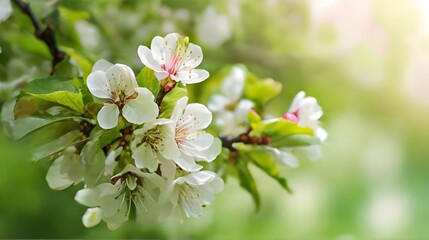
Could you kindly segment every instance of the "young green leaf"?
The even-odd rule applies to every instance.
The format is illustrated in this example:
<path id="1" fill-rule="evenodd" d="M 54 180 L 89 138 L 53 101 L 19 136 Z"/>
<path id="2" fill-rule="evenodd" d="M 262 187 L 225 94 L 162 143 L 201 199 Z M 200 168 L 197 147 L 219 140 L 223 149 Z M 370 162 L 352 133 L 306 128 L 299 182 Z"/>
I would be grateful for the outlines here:
<path id="1" fill-rule="evenodd" d="M 37 148 L 36 152 L 33 154 L 32 159 L 33 161 L 37 161 L 53 154 L 61 151 L 67 148 L 76 144 L 76 140 L 81 136 L 82 136 L 79 130 L 73 130 L 61 136 L 53 141 L 43 145 Z"/>
<path id="2" fill-rule="evenodd" d="M 240 185 L 243 188 L 250 193 L 254 201 L 255 205 L 256 211 L 258 211 L 260 207 L 260 198 L 258 190 L 254 179 L 251 173 L 248 168 L 248 164 L 245 158 L 239 156 L 238 163 L 236 166 L 237 168 Z"/>
<path id="3" fill-rule="evenodd" d="M 83 113 L 84 106 L 81 93 L 75 88 L 72 81 L 73 79 L 62 77 L 48 77 L 50 78 L 38 79 L 34 80 L 27 84 L 23 90 L 23 92 L 40 99 L 57 103 L 68 107 L 74 110 Z"/>
<path id="4" fill-rule="evenodd" d="M 164 98 L 162 102 L 160 112 L 161 112 L 160 117 L 163 118 L 168 118 L 170 117 L 175 106 L 177 101 L 181 98 L 185 96 L 187 96 L 187 92 L 186 88 L 177 86 L 175 88 L 168 93 L 167 94 Z"/>
<path id="5" fill-rule="evenodd" d="M 82 54 L 78 52 L 74 49 L 72 48 L 64 47 L 61 49 L 68 54 L 73 59 L 75 63 L 82 73 L 82 76 L 84 80 L 85 82 L 87 77 L 90 74 L 92 69 L 93 63 L 87 58 Z"/>
<path id="6" fill-rule="evenodd" d="M 259 107 L 263 107 L 269 100 L 276 96 L 281 92 L 282 88 L 281 83 L 277 82 L 272 79 L 268 78 L 264 79 L 260 79 L 254 75 L 248 72 L 246 79 L 243 95 L 243 98 L 247 98 L 256 103 Z"/>
<path id="7" fill-rule="evenodd" d="M 136 79 L 139 86 L 142 87 L 148 88 L 154 95 L 156 97 L 160 89 L 160 85 L 159 82 L 156 77 L 153 70 L 149 69 L 151 68 L 144 67 L 137 76 Z"/>

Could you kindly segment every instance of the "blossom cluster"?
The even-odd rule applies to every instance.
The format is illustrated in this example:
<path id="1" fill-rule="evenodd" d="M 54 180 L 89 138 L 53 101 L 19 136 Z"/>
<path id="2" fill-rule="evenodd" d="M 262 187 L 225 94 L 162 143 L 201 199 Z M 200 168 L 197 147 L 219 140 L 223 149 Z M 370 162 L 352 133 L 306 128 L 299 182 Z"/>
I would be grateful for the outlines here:
<path id="1" fill-rule="evenodd" d="M 160 220 L 172 215 L 180 217 L 201 217 L 203 206 L 213 203 L 215 194 L 223 189 L 223 180 L 215 173 L 204 169 L 198 162 L 212 162 L 221 152 L 221 141 L 205 131 L 212 120 L 212 114 L 204 105 L 197 103 L 189 103 L 186 96 L 178 100 L 169 118 L 160 118 L 160 106 L 156 103 L 154 94 L 148 89 L 139 86 L 131 68 L 122 64 L 113 64 L 103 59 L 94 64 L 92 71 L 87 77 L 86 82 L 89 91 L 102 105 L 95 118 L 101 133 L 116 129 L 120 130 L 121 136 L 108 143 L 103 149 L 105 158 L 103 171 L 99 173 L 105 180 L 92 187 L 88 186 L 77 192 L 75 200 L 81 204 L 89 207 L 83 218 L 84 226 L 91 227 L 97 225 L 102 219 L 110 229 L 115 229 L 128 220 L 131 210 L 135 209 L 138 220 Z M 176 83 L 189 84 L 201 82 L 209 77 L 208 71 L 195 69 L 201 62 L 203 57 L 201 48 L 191 43 L 177 34 L 170 34 L 165 37 L 154 37 L 150 49 L 144 46 L 138 47 L 138 54 L 144 65 L 153 70 L 156 77 L 161 84 L 161 94 L 168 92 Z M 85 170 L 85 163 L 80 156 L 85 153 L 85 146 L 79 147 L 72 146 L 64 150 L 52 164 L 46 178 L 51 188 L 60 190 L 84 180 Z"/>

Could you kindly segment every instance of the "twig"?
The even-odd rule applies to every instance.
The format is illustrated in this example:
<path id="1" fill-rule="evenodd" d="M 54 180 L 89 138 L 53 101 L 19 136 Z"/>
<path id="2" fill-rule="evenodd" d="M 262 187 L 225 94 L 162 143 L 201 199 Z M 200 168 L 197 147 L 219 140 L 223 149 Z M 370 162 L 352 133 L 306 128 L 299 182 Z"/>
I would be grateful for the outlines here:
<path id="1" fill-rule="evenodd" d="M 29 4 L 24 2 L 21 0 L 12 0 L 21 10 L 25 14 L 29 17 L 35 29 L 34 35 L 39 39 L 43 41 L 47 46 L 53 58 L 52 61 L 52 66 L 51 70 L 50 75 L 54 75 L 56 72 L 55 66 L 65 58 L 65 53 L 59 50 L 55 37 L 53 25 L 49 24 L 44 29 L 40 23 L 35 16 Z"/>

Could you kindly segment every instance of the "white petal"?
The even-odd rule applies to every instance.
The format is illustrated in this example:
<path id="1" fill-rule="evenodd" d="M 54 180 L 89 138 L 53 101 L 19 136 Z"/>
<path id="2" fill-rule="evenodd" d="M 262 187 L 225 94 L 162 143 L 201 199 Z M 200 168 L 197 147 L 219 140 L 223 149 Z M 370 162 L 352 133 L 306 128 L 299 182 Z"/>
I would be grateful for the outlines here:
<path id="1" fill-rule="evenodd" d="M 224 183 L 223 179 L 216 175 L 216 176 L 210 183 L 210 187 L 213 189 L 214 193 L 218 193 L 222 191 L 224 187 Z"/>
<path id="2" fill-rule="evenodd" d="M 106 76 L 106 73 L 98 70 L 89 74 L 87 78 L 87 85 L 90 92 L 96 97 L 103 99 L 110 99 L 112 96 L 111 92 L 113 90 Z"/>
<path id="3" fill-rule="evenodd" d="M 106 158 L 105 163 L 105 167 L 104 174 L 105 176 L 112 175 L 115 168 L 118 162 L 115 161 L 116 157 L 118 157 L 121 153 L 123 149 L 124 148 L 120 147 L 119 148 L 115 150 L 110 152 Z"/>
<path id="4" fill-rule="evenodd" d="M 9 17 L 12 13 L 13 9 L 10 0 L 0 0 L 0 23 L 4 21 L 9 18 Z"/>
<path id="5" fill-rule="evenodd" d="M 114 65 L 110 62 L 104 59 L 99 59 L 94 65 L 92 69 L 92 73 L 93 72 L 100 70 L 104 72 L 106 72 L 108 68 L 109 68 Z"/>
<path id="6" fill-rule="evenodd" d="M 292 112 L 296 111 L 300 107 L 300 103 L 303 98 L 304 100 L 305 94 L 305 92 L 304 91 L 300 91 L 294 98 L 290 107 L 288 111 L 288 112 Z"/>
<path id="7" fill-rule="evenodd" d="M 234 114 L 235 120 L 238 121 L 247 122 L 248 120 L 248 114 L 250 110 L 254 107 L 254 103 L 252 101 L 245 99 L 243 99 L 239 101 L 235 109 Z"/>
<path id="8" fill-rule="evenodd" d="M 196 186 L 203 185 L 211 181 L 216 178 L 216 174 L 214 172 L 208 171 L 199 171 L 201 172 L 197 172 L 191 173 L 183 177 L 187 183 L 193 186 Z"/>
<path id="9" fill-rule="evenodd" d="M 176 76 L 177 78 L 185 84 L 192 84 L 201 82 L 205 80 L 210 76 L 208 71 L 201 69 L 195 69 L 191 70 L 187 70 L 179 71 Z"/>
<path id="10" fill-rule="evenodd" d="M 184 112 L 183 117 L 184 120 L 189 119 L 189 118 L 194 120 L 194 125 L 193 123 L 192 128 L 201 130 L 207 128 L 210 124 L 212 120 L 212 114 L 207 108 L 207 107 L 201 104 L 197 103 L 194 103 L 187 105 Z"/>
<path id="11" fill-rule="evenodd" d="M 88 228 L 90 228 L 96 226 L 101 221 L 102 217 L 102 213 L 100 208 L 96 207 L 97 208 L 89 208 L 85 213 L 82 218 L 83 225 Z"/>
<path id="12" fill-rule="evenodd" d="M 217 112 L 224 111 L 226 106 L 230 103 L 228 98 L 222 95 L 218 94 L 216 95 L 214 95 L 209 101 L 207 107 L 208 105 L 208 109 L 209 109 L 213 112 Z"/>
<path id="13" fill-rule="evenodd" d="M 98 206 L 99 196 L 99 192 L 97 188 L 96 189 L 92 189 L 87 188 L 83 189 L 82 189 L 77 192 L 74 199 L 79 203 L 85 206 L 90 207 L 94 207 Z"/>
<path id="14" fill-rule="evenodd" d="M 176 166 L 173 161 L 166 161 L 161 164 L 161 169 L 162 175 L 164 178 L 165 176 L 167 180 L 174 180 L 176 176 Z"/>
<path id="15" fill-rule="evenodd" d="M 178 156 L 180 153 L 179 149 L 176 142 L 174 138 L 175 133 L 174 122 L 170 121 L 163 125 L 161 129 L 162 133 L 162 141 L 156 145 L 160 153 L 167 159 L 171 160 Z"/>
<path id="16" fill-rule="evenodd" d="M 61 156 L 53 162 L 47 173 L 46 178 L 47 181 L 50 188 L 54 190 L 62 190 L 68 187 L 74 183 L 74 181 L 70 180 L 65 173 L 61 173 L 61 169 L 66 159 L 64 156 Z"/>
<path id="17" fill-rule="evenodd" d="M 279 153 L 280 160 L 285 164 L 293 168 L 297 168 L 299 165 L 299 163 L 295 155 L 293 155 L 290 151 L 286 149 L 282 149 Z"/>
<path id="18" fill-rule="evenodd" d="M 178 44 L 179 35 L 176 33 L 169 33 L 171 34 L 167 34 L 164 38 L 159 37 L 155 37 L 152 42 L 151 46 L 151 50 L 155 59 L 159 62 L 163 64 L 168 65 L 170 58 L 174 56 L 175 51 Z"/>
<path id="19" fill-rule="evenodd" d="M 196 172 L 202 169 L 202 166 L 199 165 L 195 163 L 194 157 L 191 157 L 184 154 L 181 154 L 181 155 L 175 158 L 174 160 L 180 168 L 188 172 Z"/>
<path id="20" fill-rule="evenodd" d="M 161 65 L 154 57 L 154 55 L 159 54 L 153 50 L 152 51 L 150 49 L 145 46 L 140 45 L 138 48 L 138 55 L 143 64 L 147 67 L 157 72 L 159 72 L 163 71 L 163 68 L 162 70 Z M 162 80 L 160 79 L 158 78 L 158 80 Z M 151 52 L 153 51 L 154 53 Z"/>
<path id="21" fill-rule="evenodd" d="M 297 148 L 297 151 L 303 155 L 308 159 L 314 162 L 321 158 L 323 155 L 319 145 L 315 145 L 313 146 L 309 146 L 301 147 Z"/>
<path id="22" fill-rule="evenodd" d="M 199 65 L 202 62 L 203 58 L 203 54 L 200 46 L 190 43 L 189 43 L 188 47 L 184 56 L 184 59 L 181 61 L 184 61 L 183 65 L 179 66 L 179 69 L 184 70 L 189 70 L 193 69 Z"/>
<path id="23" fill-rule="evenodd" d="M 202 156 L 204 156 L 204 158 L 200 158 L 197 160 L 203 160 L 209 162 L 213 161 L 221 152 L 222 150 L 222 143 L 220 139 L 216 137 L 213 139 L 211 146 L 202 152 Z"/>
<path id="24" fill-rule="evenodd" d="M 135 76 L 131 68 L 125 65 L 121 64 L 115 64 L 115 65 L 109 68 L 106 72 L 106 77 L 113 89 L 111 89 L 117 93 L 123 92 L 127 97 L 132 95 L 135 91 L 134 89 L 139 86 L 138 85 Z"/>
<path id="25" fill-rule="evenodd" d="M 118 106 L 114 104 L 105 104 L 100 110 L 97 115 L 97 120 L 101 128 L 106 129 L 111 129 L 117 126 L 118 122 L 119 110 Z"/>
<path id="26" fill-rule="evenodd" d="M 158 166 L 158 162 L 155 156 L 154 150 L 151 148 L 149 144 L 145 143 L 144 142 L 141 146 L 134 150 L 132 156 L 135 161 L 136 166 L 139 168 L 147 168 L 152 172 L 156 171 L 156 170 Z"/>
<path id="27" fill-rule="evenodd" d="M 322 142 L 326 140 L 328 136 L 328 134 L 326 130 L 321 127 L 319 127 L 315 130 L 315 134 Z"/>
<path id="28" fill-rule="evenodd" d="M 138 124 L 155 120 L 159 113 L 159 109 L 157 105 L 154 101 L 154 97 L 152 93 L 148 89 L 144 88 L 135 88 L 139 95 L 135 99 L 131 99 L 125 102 L 125 106 L 124 106 L 122 114 L 127 121 L 131 123 Z"/>
<path id="29" fill-rule="evenodd" d="M 162 70 L 160 71 L 155 71 L 155 75 L 158 80 L 162 80 L 166 78 L 170 75 L 167 71 Z"/>
<path id="30" fill-rule="evenodd" d="M 186 96 L 181 98 L 177 101 L 171 116 L 170 119 L 175 122 L 176 122 L 182 117 L 183 113 L 184 110 L 186 106 L 188 101 L 188 96 L 187 98 Z"/>
<path id="31" fill-rule="evenodd" d="M 229 99 L 231 104 L 239 100 L 242 94 L 244 88 L 245 76 L 246 75 L 245 70 L 241 67 L 237 66 L 233 66 L 235 67 L 232 67 L 229 74 L 223 81 L 222 87 L 221 88 L 223 95 Z"/>

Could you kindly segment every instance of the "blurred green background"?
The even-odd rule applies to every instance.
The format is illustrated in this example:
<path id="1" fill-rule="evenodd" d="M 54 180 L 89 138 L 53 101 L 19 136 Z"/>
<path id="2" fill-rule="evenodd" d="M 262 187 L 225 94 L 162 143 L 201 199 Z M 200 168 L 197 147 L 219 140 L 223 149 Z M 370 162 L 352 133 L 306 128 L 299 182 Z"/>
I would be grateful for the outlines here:
<path id="1" fill-rule="evenodd" d="M 330 136 L 323 148 L 324 158 L 315 163 L 302 160 L 299 169 L 283 168 L 294 193 L 287 194 L 271 179 L 257 169 L 251 169 L 256 175 L 262 198 L 261 210 L 256 213 L 249 194 L 240 188 L 236 180 L 230 178 L 214 204 L 206 208 L 204 216 L 200 219 L 189 219 L 183 224 L 171 220 L 164 223 L 137 226 L 134 221 L 127 222 L 117 231 L 109 231 L 103 223 L 92 229 L 86 229 L 80 221 L 85 208 L 73 200 L 75 193 L 81 186 L 58 192 L 49 189 L 45 181 L 48 163 L 30 163 L 31 153 L 39 141 L 36 136 L 15 143 L 0 132 L 0 238 L 185 238 L 236 239 L 283 239 L 287 238 L 322 239 L 425 239 L 429 237 L 429 2 L 425 0 L 309 0 L 305 1 L 285 0 L 162 1 L 158 0 L 141 1 L 121 0 L 109 1 L 51 0 L 47 1 L 30 1 L 37 17 L 54 26 L 61 47 L 68 47 L 84 54 L 94 61 L 102 57 L 111 61 L 128 64 L 137 72 L 143 67 L 135 51 L 140 44 L 148 45 L 154 36 L 175 32 L 190 36 L 191 41 L 203 47 L 204 59 L 201 67 L 209 70 L 212 75 L 228 64 L 243 63 L 252 72 L 262 77 L 270 77 L 284 84 L 282 94 L 270 104 L 268 113 L 278 115 L 286 112 L 293 97 L 300 89 L 317 98 L 325 113 L 322 120 Z M 12 16 L 0 24 L 0 103 L 12 99 L 14 85 L 20 82 L 47 76 L 50 70 L 50 55 L 43 43 L 35 39 L 30 20 L 15 7 Z M 74 62 L 66 61 L 58 68 L 61 73 L 79 75 L 78 71 L 70 66 Z"/>

